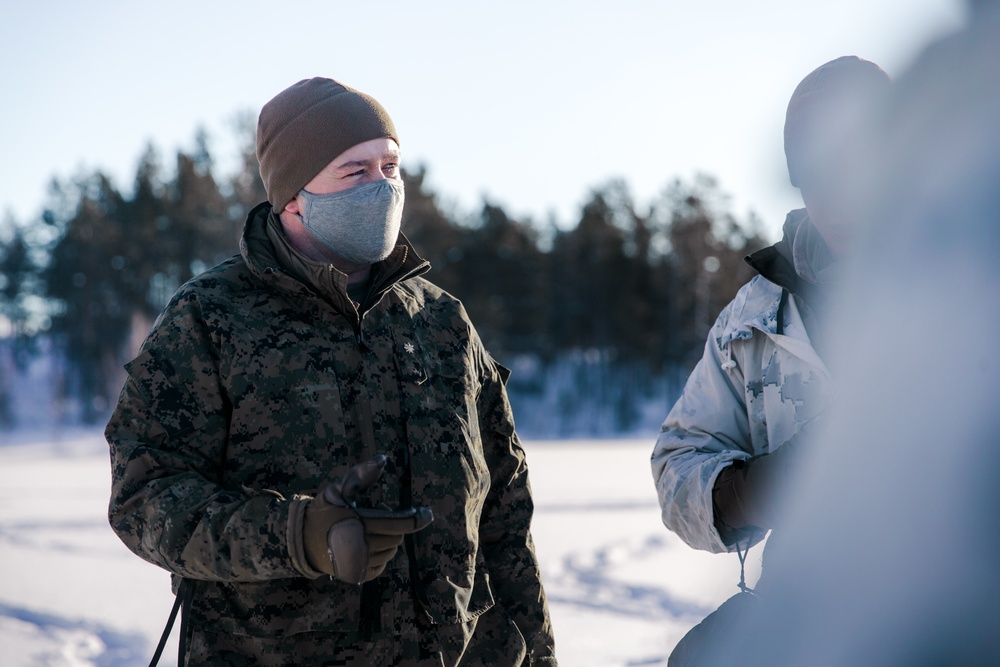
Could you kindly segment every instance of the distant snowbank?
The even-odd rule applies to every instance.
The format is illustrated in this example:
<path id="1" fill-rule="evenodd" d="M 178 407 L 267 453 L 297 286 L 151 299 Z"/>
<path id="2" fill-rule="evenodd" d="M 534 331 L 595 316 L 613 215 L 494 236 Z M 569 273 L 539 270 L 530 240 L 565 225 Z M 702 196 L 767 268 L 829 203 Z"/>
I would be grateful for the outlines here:
<path id="1" fill-rule="evenodd" d="M 689 369 L 675 369 L 654 374 L 643 363 L 614 361 L 607 352 L 590 349 L 568 351 L 547 362 L 534 355 L 520 354 L 511 360 L 512 374 L 507 386 L 519 434 L 524 438 L 574 438 L 641 437 L 645 434 L 654 434 L 682 389 Z M 102 428 L 104 424 L 88 426 L 81 425 L 81 416 L 85 411 L 80 398 L 75 398 L 69 366 L 61 357 L 51 338 L 41 335 L 29 340 L 0 339 L 0 443 L 63 441 Z M 93 415 L 109 415 L 112 408 L 103 397 L 96 397 L 88 407 Z"/>

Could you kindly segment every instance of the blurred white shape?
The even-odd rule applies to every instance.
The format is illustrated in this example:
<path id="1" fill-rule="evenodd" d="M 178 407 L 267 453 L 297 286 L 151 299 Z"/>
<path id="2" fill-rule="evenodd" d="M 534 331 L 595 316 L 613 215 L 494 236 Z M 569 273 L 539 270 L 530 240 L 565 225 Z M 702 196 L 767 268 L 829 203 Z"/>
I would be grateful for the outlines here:
<path id="1" fill-rule="evenodd" d="M 928 47 L 897 83 L 892 102 L 868 144 L 860 148 L 864 163 L 849 165 L 848 186 L 866 234 L 831 319 L 838 324 L 830 361 L 841 395 L 828 430 L 798 481 L 786 530 L 774 539 L 765 557 L 761 591 L 765 610 L 705 664 L 930 666 L 1000 664 L 1000 448 L 1000 361 L 994 337 L 1000 330 L 1000 11 L 992 1 L 973 4 L 968 28 Z"/>

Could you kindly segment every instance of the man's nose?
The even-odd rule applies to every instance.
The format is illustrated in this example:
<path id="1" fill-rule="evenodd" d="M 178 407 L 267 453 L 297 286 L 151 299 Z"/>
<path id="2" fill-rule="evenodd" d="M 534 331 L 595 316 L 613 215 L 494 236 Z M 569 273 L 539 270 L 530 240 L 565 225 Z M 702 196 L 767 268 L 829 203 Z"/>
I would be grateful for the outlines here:
<path id="1" fill-rule="evenodd" d="M 370 170 L 366 173 L 365 179 L 364 179 L 366 183 L 381 180 L 388 180 L 388 177 L 384 172 L 380 165 L 378 168 Z"/>

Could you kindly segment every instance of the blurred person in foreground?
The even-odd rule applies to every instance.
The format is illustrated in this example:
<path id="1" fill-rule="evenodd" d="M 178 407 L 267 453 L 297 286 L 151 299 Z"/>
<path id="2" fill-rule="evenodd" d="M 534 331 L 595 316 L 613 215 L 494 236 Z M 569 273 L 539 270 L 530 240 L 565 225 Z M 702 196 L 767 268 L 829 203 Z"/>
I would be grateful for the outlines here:
<path id="1" fill-rule="evenodd" d="M 110 525 L 133 552 L 170 572 L 184 595 L 181 646 L 184 665 L 555 665 L 553 636 L 530 531 L 533 507 L 524 452 L 517 437 L 505 387 L 508 372 L 489 356 L 459 301 L 421 277 L 429 268 L 399 231 L 403 202 L 398 134 L 387 112 L 374 98 L 325 77 L 300 81 L 277 95 L 260 110 L 256 152 L 269 200 L 249 212 L 238 255 L 187 282 L 175 294 L 127 370 L 128 377 L 106 432 L 113 467 Z"/>
<path id="2" fill-rule="evenodd" d="M 857 205 L 856 217 L 863 229 L 845 282 L 831 305 L 831 367 L 849 386 L 831 412 L 830 428 L 818 441 L 789 498 L 780 541 L 768 548 L 767 590 L 757 611 L 730 634 L 732 641 L 708 658 L 718 665 L 929 667 L 947 665 L 1000 665 L 1000 486 L 995 478 L 1000 467 L 1000 360 L 993 337 L 1000 328 L 1000 12 L 997 2 L 969 2 L 966 28 L 927 47 L 896 83 L 889 104 L 873 126 L 863 162 L 843 165 L 841 178 Z"/>
<path id="3" fill-rule="evenodd" d="M 738 551 L 741 565 L 740 594 L 733 597 L 680 640 L 671 657 L 670 665 L 711 664 L 697 661 L 705 646 L 723 640 L 728 622 L 744 613 L 750 598 L 742 571 L 746 551 L 778 525 L 783 489 L 791 482 L 803 452 L 822 429 L 833 397 L 833 379 L 825 360 L 831 337 L 831 323 L 825 316 L 827 299 L 840 280 L 845 257 L 851 252 L 853 222 L 845 191 L 832 173 L 866 117 L 873 113 L 890 88 L 889 76 L 874 63 L 851 55 L 829 61 L 808 74 L 793 91 L 786 111 L 784 145 L 791 184 L 799 188 L 805 207 L 788 213 L 780 241 L 745 258 L 758 273 L 723 310 L 709 334 L 702 357 L 663 424 L 650 461 L 665 525 L 692 547 L 716 553 Z"/>

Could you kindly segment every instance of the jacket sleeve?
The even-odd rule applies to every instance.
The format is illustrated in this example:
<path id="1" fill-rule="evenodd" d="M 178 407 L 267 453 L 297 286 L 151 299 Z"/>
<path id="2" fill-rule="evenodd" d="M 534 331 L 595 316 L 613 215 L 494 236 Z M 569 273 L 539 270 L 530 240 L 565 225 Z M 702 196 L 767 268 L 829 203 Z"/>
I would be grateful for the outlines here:
<path id="1" fill-rule="evenodd" d="M 731 310 L 731 303 L 719 317 L 708 337 L 702 357 L 690 375 L 682 393 L 663 423 L 651 457 L 652 470 L 664 524 L 691 547 L 716 553 L 734 551 L 737 542 L 748 538 L 751 544 L 758 542 L 765 534 L 755 530 L 742 531 L 737 534 L 720 535 L 715 525 L 712 498 L 713 485 L 720 472 L 734 461 L 751 457 L 750 428 L 743 388 L 743 370 L 733 349 L 741 341 L 728 341 L 722 348 L 722 333 Z"/>
<path id="2" fill-rule="evenodd" d="M 484 450 L 490 470 L 491 486 L 483 511 L 480 524 L 480 540 L 489 570 L 491 587 L 497 600 L 511 617 L 526 641 L 528 653 L 528 664 L 554 667 L 557 663 L 554 654 L 554 636 L 530 529 L 533 512 L 533 503 L 524 451 L 515 432 L 512 413 L 506 393 L 505 383 L 510 371 L 489 360 L 487 377 L 481 389 L 477 404 Z"/>
<path id="3" fill-rule="evenodd" d="M 320 576 L 305 564 L 301 546 L 288 539 L 289 528 L 302 520 L 305 500 L 286 500 L 277 493 L 250 493 L 224 485 L 222 476 L 228 430 L 229 400 L 220 383 L 217 339 L 204 319 L 196 296 L 180 294 L 172 301 L 154 327 L 136 359 L 125 366 L 128 374 L 115 410 L 104 432 L 110 448 L 113 485 L 108 515 L 111 526 L 128 548 L 144 559 L 184 578 L 221 581 L 255 581 L 294 576 Z"/>

